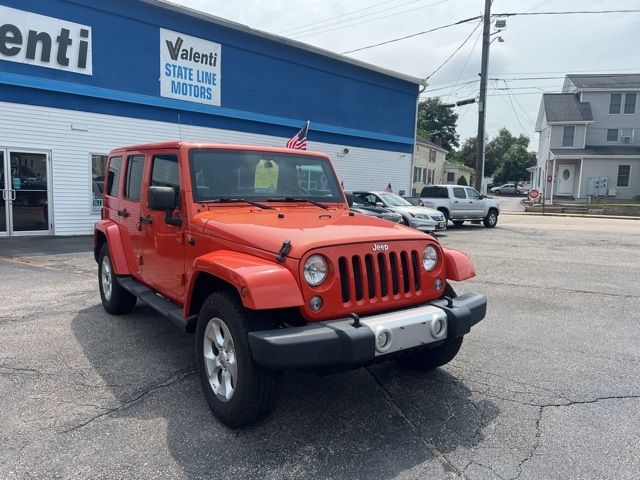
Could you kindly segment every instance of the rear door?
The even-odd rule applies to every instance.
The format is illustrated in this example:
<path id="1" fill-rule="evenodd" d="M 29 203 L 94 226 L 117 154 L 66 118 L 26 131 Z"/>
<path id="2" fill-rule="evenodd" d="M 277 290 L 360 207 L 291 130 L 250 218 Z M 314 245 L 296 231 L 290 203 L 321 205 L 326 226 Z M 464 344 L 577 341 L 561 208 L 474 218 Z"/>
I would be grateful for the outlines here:
<path id="1" fill-rule="evenodd" d="M 451 217 L 456 219 L 459 218 L 466 218 L 469 214 L 468 202 L 464 187 L 452 187 L 452 196 L 451 200 L 452 202 Z"/>
<path id="2" fill-rule="evenodd" d="M 179 212 L 183 219 L 183 228 L 167 224 L 165 220 L 166 212 L 149 210 L 147 206 L 147 188 L 145 192 L 141 212 L 141 227 L 144 235 L 142 251 L 142 273 L 144 282 L 169 297 L 178 300 L 185 294 L 185 245 L 183 235 L 183 229 L 187 224 L 186 216 L 183 210 L 180 182 L 178 152 L 174 150 L 161 150 L 152 152 L 149 160 L 150 166 L 146 176 L 149 186 L 172 187 L 175 193 Z M 174 216 L 179 213 L 174 212 Z"/>
<path id="3" fill-rule="evenodd" d="M 117 212 L 118 218 L 118 222 L 121 226 L 122 235 L 124 247 L 128 255 L 133 255 L 133 262 L 129 262 L 132 273 L 138 276 L 142 273 L 140 267 L 142 260 L 141 258 L 143 234 L 140 222 L 141 206 L 140 205 L 143 188 L 143 184 L 146 156 L 144 152 L 127 152 L 124 169 L 122 193 L 120 200 L 119 208 Z"/>

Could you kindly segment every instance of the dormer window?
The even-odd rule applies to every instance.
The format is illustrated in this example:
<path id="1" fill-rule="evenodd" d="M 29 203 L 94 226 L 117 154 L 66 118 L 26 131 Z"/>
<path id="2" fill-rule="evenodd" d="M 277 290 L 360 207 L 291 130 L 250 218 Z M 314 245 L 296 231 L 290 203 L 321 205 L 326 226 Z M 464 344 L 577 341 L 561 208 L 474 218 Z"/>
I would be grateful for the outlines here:
<path id="1" fill-rule="evenodd" d="M 636 114 L 637 93 L 612 93 L 610 96 L 610 103 L 609 114 L 618 114 L 622 113 L 627 114 Z"/>
<path id="2" fill-rule="evenodd" d="M 562 147 L 573 147 L 574 144 L 575 126 L 564 126 L 563 128 Z"/>

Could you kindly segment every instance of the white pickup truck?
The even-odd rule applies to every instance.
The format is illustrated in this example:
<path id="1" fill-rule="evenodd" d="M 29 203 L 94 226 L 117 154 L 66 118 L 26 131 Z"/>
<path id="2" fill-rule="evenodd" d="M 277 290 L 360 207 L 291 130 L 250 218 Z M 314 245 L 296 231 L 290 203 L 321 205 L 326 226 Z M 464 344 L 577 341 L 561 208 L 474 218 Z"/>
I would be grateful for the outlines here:
<path id="1" fill-rule="evenodd" d="M 452 185 L 430 185 L 424 187 L 420 195 L 420 199 L 425 206 L 441 211 L 445 216 L 447 220 L 451 220 L 454 224 L 459 226 L 468 220 L 482 220 L 485 227 L 492 228 L 496 226 L 500 210 L 499 204 L 494 199 L 488 198 L 482 195 L 473 188 L 464 186 Z"/>

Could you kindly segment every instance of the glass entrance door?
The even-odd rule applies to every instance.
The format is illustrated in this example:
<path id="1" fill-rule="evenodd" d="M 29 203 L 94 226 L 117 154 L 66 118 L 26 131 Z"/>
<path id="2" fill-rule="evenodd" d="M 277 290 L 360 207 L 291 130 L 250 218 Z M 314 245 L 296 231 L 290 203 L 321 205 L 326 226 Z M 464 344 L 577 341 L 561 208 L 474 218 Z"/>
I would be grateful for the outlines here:
<path id="1" fill-rule="evenodd" d="M 0 149 L 0 237 L 8 235 L 8 205 L 10 194 L 8 184 L 8 179 L 6 173 L 6 162 L 5 160 L 6 156 L 4 151 Z"/>
<path id="2" fill-rule="evenodd" d="M 4 178 L 0 182 L 3 186 L 2 199 L 3 205 L 0 206 L 0 234 L 17 235 L 46 234 L 50 232 L 49 204 L 49 155 L 46 153 L 8 149 L 0 152 L 0 172 Z"/>

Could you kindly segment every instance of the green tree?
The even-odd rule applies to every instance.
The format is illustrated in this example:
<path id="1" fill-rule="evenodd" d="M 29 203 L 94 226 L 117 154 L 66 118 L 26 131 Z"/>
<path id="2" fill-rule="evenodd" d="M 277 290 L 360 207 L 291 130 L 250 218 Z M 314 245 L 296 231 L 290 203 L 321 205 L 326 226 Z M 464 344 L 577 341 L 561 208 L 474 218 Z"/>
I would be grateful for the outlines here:
<path id="1" fill-rule="evenodd" d="M 465 177 L 461 175 L 458 180 L 457 183 L 457 185 L 466 186 L 468 186 L 468 183 Z"/>
<path id="2" fill-rule="evenodd" d="M 507 152 L 514 146 L 522 146 L 526 150 L 529 145 L 529 138 L 522 134 L 517 137 L 513 136 L 508 129 L 502 127 L 497 136 L 492 139 L 487 143 L 485 151 L 485 176 L 493 176 L 506 157 Z"/>
<path id="3" fill-rule="evenodd" d="M 448 156 L 449 160 L 455 163 L 460 163 L 471 168 L 475 168 L 476 159 L 477 141 L 477 137 L 468 137 L 464 142 L 458 150 L 452 152 Z"/>
<path id="4" fill-rule="evenodd" d="M 418 106 L 417 134 L 435 142 L 437 136 L 441 139 L 443 147 L 449 150 L 459 146 L 459 136 L 456 131 L 458 116 L 451 107 L 444 107 L 442 101 L 437 97 L 432 97 L 420 102 Z"/>
<path id="5" fill-rule="evenodd" d="M 504 155 L 503 159 L 494 174 L 494 182 L 498 184 L 511 182 L 515 183 L 522 180 L 527 180 L 530 176 L 527 168 L 534 166 L 536 163 L 536 153 L 527 151 L 527 147 L 520 143 L 516 143 Z"/>

